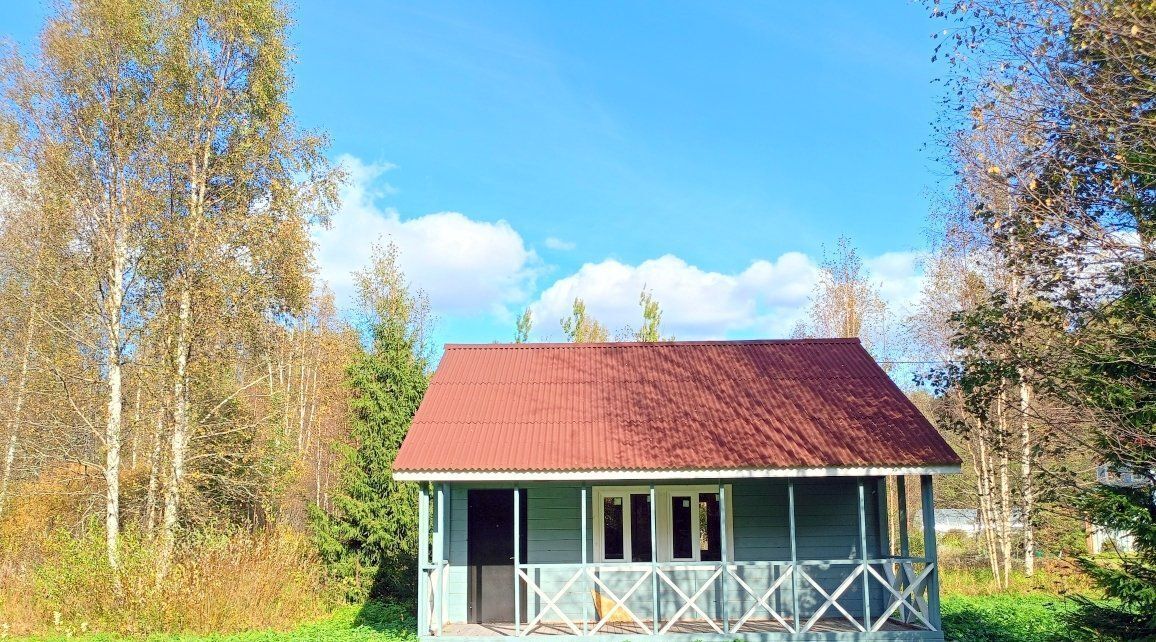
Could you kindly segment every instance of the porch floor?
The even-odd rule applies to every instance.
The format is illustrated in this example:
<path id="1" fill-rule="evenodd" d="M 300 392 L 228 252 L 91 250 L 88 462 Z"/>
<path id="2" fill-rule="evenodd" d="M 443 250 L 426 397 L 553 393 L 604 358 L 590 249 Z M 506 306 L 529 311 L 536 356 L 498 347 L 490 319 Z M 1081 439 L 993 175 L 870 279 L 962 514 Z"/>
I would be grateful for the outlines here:
<path id="1" fill-rule="evenodd" d="M 443 628 L 443 636 L 464 637 L 513 637 L 515 632 L 514 623 L 446 623 Z M 647 625 L 647 631 L 641 630 L 635 622 L 609 622 L 600 629 L 598 634 L 617 635 L 643 635 L 653 630 L 651 621 L 644 621 Z M 775 620 L 751 618 L 743 624 L 740 633 L 784 633 L 788 630 Z M 859 630 L 844 618 L 822 618 L 809 631 L 816 633 L 855 632 Z M 704 621 L 687 620 L 678 622 L 669 629 L 668 634 L 715 634 L 714 629 Z M 542 636 L 570 636 L 574 633 L 565 623 L 539 623 L 527 634 Z M 921 627 L 889 620 L 881 627 L 880 631 L 923 631 Z M 580 629 L 582 624 L 576 622 Z"/>

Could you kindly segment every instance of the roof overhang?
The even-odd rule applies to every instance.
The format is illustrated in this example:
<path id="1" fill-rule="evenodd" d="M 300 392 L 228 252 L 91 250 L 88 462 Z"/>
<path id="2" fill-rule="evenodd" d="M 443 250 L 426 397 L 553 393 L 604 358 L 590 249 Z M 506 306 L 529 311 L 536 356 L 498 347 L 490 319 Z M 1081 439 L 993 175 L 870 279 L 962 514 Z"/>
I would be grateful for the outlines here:
<path id="1" fill-rule="evenodd" d="M 842 477 L 923 475 L 960 474 L 961 466 L 957 464 L 906 466 L 826 467 L 785 468 L 781 469 L 738 469 L 646 470 L 547 471 L 394 471 L 393 478 L 399 481 L 422 482 L 492 482 L 657 480 L 717 479 Z"/>

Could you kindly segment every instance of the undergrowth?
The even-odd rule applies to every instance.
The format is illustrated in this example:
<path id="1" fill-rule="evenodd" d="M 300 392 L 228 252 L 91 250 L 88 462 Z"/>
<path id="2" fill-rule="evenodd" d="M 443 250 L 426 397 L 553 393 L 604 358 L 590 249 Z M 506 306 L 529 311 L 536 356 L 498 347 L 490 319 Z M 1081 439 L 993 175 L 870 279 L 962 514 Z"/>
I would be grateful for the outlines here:
<path id="1" fill-rule="evenodd" d="M 14 637 L 10 639 L 25 642 L 125 642 L 131 640 L 143 640 L 150 642 L 416 642 L 416 623 L 412 616 L 413 608 L 409 606 L 370 603 L 363 606 L 342 606 L 325 618 L 304 624 L 288 631 L 261 630 L 227 634 L 198 635 L 192 634 L 154 634 L 142 637 L 123 636 L 111 634 L 91 634 L 76 636 L 69 633 L 55 633 L 34 637 Z"/>
<path id="2" fill-rule="evenodd" d="M 1066 598 L 1041 594 L 998 595 L 944 596 L 941 602 L 942 622 L 946 640 L 950 642 L 1077 642 L 1084 639 L 1071 632 L 1064 623 L 1062 616 L 1074 610 L 1074 603 Z"/>

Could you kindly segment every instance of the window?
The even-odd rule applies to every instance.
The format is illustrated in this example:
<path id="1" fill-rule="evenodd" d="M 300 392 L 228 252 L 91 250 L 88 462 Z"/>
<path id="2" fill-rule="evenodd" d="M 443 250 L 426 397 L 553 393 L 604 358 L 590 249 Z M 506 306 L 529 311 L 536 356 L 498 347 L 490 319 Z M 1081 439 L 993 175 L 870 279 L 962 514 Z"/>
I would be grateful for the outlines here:
<path id="1" fill-rule="evenodd" d="M 721 561 L 723 529 L 720 523 L 721 512 L 717 486 L 657 486 L 656 490 L 657 512 L 655 519 L 657 534 L 657 549 L 652 541 L 650 528 L 651 510 L 649 489 L 645 487 L 594 488 L 594 556 L 597 561 L 614 562 L 651 562 L 653 550 L 659 561 Z M 730 537 L 730 504 L 728 500 L 728 541 Z"/>
<path id="2" fill-rule="evenodd" d="M 624 560 L 624 545 L 625 523 L 623 519 L 625 508 L 622 496 L 608 496 L 603 499 L 603 535 L 604 549 L 603 558 L 609 560 Z"/>

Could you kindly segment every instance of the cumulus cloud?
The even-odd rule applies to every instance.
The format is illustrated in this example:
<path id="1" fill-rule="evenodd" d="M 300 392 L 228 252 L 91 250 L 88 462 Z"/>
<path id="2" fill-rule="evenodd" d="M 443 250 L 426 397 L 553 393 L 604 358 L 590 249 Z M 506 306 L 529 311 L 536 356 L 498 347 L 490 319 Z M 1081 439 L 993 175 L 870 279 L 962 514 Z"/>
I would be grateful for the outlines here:
<path id="1" fill-rule="evenodd" d="M 672 254 L 630 265 L 611 259 L 583 265 L 578 271 L 557 281 L 545 289 L 531 308 L 542 336 L 558 335 L 558 320 L 568 314 L 574 298 L 582 298 L 593 315 L 613 328 L 638 325 L 640 314 L 638 298 L 643 288 L 650 290 L 663 307 L 664 332 L 680 338 L 719 338 L 742 332 L 785 334 L 798 317 L 817 278 L 818 268 L 810 258 L 800 253 L 790 252 L 773 261 L 758 260 L 736 274 L 704 270 Z"/>
<path id="2" fill-rule="evenodd" d="M 804 317 L 821 270 L 816 261 L 801 252 L 788 252 L 773 260 L 759 259 L 737 273 L 705 270 L 671 254 L 632 265 L 611 259 L 587 264 L 546 288 L 531 306 L 537 325 L 537 335 L 545 339 L 560 338 L 559 320 L 568 315 L 574 298 L 582 298 L 591 314 L 614 329 L 638 325 L 640 317 L 638 298 L 643 288 L 650 290 L 662 307 L 664 332 L 682 339 L 715 339 L 733 337 L 787 337 L 796 322 Z M 919 252 L 892 252 L 864 260 L 868 278 L 878 286 L 894 315 L 901 315 L 918 297 L 922 278 Z"/>
<path id="3" fill-rule="evenodd" d="M 393 190 L 381 177 L 393 167 L 386 164 L 367 164 L 352 156 L 342 156 L 339 160 L 349 173 L 350 181 L 343 191 L 341 209 L 334 217 L 332 228 L 317 231 L 314 236 L 321 277 L 329 283 L 342 303 L 348 303 L 352 295 L 352 272 L 368 264 L 372 243 L 393 241 L 400 250 L 399 262 L 412 283 L 426 291 L 436 314 L 461 315 L 503 311 L 507 304 L 524 300 L 530 296 L 539 260 L 518 232 L 503 220 L 494 222 L 474 220 L 459 212 L 441 212 L 405 219 L 395 209 L 379 207 L 377 199 Z"/>

